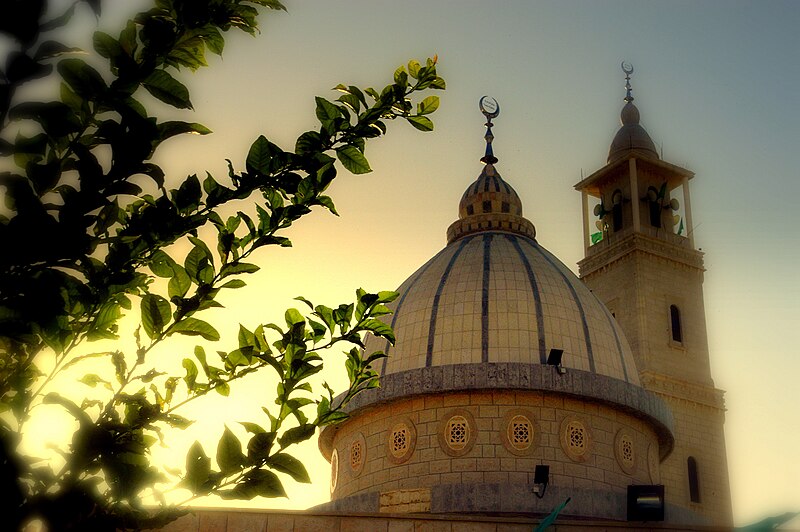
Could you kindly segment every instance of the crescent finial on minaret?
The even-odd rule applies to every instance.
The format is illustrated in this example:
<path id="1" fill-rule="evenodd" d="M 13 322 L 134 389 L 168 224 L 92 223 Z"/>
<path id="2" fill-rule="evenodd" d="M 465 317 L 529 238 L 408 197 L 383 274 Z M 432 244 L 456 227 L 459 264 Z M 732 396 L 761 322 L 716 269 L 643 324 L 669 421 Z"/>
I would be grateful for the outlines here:
<path id="1" fill-rule="evenodd" d="M 634 70 L 633 65 L 624 61 L 621 64 L 622 71 L 626 74 L 626 86 L 625 84 L 626 92 L 626 96 L 624 99 L 625 102 L 633 102 L 634 98 L 631 93 L 632 89 L 630 82 L 630 77 Z"/>

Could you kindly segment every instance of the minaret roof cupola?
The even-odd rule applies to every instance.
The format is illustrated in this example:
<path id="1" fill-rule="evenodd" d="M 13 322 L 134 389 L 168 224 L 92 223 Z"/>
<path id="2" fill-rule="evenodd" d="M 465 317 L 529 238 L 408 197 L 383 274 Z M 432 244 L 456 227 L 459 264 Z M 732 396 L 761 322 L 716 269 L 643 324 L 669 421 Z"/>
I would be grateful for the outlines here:
<path id="1" fill-rule="evenodd" d="M 620 114 L 621 127 L 615 136 L 611 145 L 607 161 L 611 162 L 621 159 L 627 155 L 633 153 L 656 159 L 659 159 L 654 143 L 647 132 L 640 124 L 640 112 L 633 102 L 632 89 L 630 82 L 630 77 L 634 70 L 632 66 L 622 62 L 622 71 L 626 74 L 626 91 L 625 104 Z"/>
<path id="2" fill-rule="evenodd" d="M 487 117 L 485 138 L 486 142 L 485 155 L 480 159 L 484 164 L 484 168 L 476 180 L 468 186 L 459 203 L 459 219 L 450 226 L 447 231 L 448 243 L 463 236 L 486 230 L 501 230 L 523 234 L 535 239 L 535 229 L 532 223 L 522 216 L 522 203 L 517 193 L 508 183 L 504 181 L 493 165 L 499 161 L 494 154 L 492 144 L 494 139 L 492 119 L 499 115 L 500 107 L 496 100 L 488 96 L 483 96 L 480 101 L 480 110 Z"/>

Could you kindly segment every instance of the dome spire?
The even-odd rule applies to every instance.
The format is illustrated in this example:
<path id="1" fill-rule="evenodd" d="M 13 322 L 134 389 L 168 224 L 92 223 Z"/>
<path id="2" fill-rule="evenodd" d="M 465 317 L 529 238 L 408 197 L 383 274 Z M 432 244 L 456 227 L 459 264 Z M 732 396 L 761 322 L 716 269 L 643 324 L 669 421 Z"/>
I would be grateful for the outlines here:
<path id="1" fill-rule="evenodd" d="M 468 186 L 459 203 L 459 217 L 447 230 L 448 243 L 467 235 L 485 231 L 502 231 L 521 234 L 534 239 L 536 234 L 533 224 L 522 216 L 522 203 L 515 190 L 504 181 L 493 165 L 499 160 L 493 155 L 492 142 L 494 138 L 492 131 L 492 119 L 498 117 L 500 110 L 498 102 L 493 97 L 483 96 L 479 102 L 479 109 L 486 118 L 486 148 L 484 157 L 480 159 L 484 166 L 478 178 Z"/>
<path id="2" fill-rule="evenodd" d="M 621 63 L 621 67 L 626 76 L 626 86 L 625 84 L 626 92 L 626 96 L 623 100 L 627 103 L 633 102 L 634 98 L 632 95 L 632 88 L 630 82 L 630 77 L 634 70 L 633 65 L 624 61 Z"/>
<path id="3" fill-rule="evenodd" d="M 634 70 L 633 65 L 624 61 L 620 64 L 625 76 L 625 82 L 626 95 L 624 99 L 625 103 L 621 111 L 620 117 L 621 127 L 617 133 L 611 145 L 607 161 L 610 162 L 618 160 L 632 153 L 658 159 L 658 155 L 653 142 L 646 130 L 640 124 L 640 113 L 634 102 L 630 80 Z"/>
<path id="4" fill-rule="evenodd" d="M 481 112 L 487 119 L 485 125 L 487 129 L 484 137 L 486 141 L 485 156 L 479 160 L 487 165 L 492 165 L 499 160 L 493 155 L 492 143 L 494 138 L 491 127 L 493 126 L 492 119 L 497 117 L 501 111 L 498 103 L 494 98 L 487 96 L 483 96 L 479 102 L 479 107 Z"/>

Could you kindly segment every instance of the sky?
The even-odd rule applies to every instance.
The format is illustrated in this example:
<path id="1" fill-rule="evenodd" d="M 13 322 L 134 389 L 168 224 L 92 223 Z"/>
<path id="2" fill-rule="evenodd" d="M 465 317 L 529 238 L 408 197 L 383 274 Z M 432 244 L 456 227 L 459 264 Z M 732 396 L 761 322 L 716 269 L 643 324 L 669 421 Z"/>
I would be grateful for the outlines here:
<path id="1" fill-rule="evenodd" d="M 373 173 L 354 177 L 343 170 L 330 191 L 341 217 L 318 211 L 290 230 L 294 248 L 267 251 L 257 258 L 263 270 L 248 280 L 250 287 L 228 297 L 220 329 L 234 335 L 238 325 L 278 321 L 297 295 L 330 305 L 351 299 L 357 286 L 372 291 L 394 288 L 445 245 L 445 228 L 456 219 L 460 194 L 480 174 L 484 128 L 477 101 L 486 93 L 499 100 L 501 111 L 494 128 L 498 172 L 519 192 L 526 217 L 536 225 L 538 241 L 575 271 L 583 253 L 580 198 L 573 185 L 604 165 L 625 96 L 621 60 L 634 64 L 632 87 L 642 122 L 666 160 L 696 172 L 691 185 L 695 243 L 705 254 L 705 303 L 712 373 L 717 387 L 726 391 L 726 439 L 735 522 L 742 525 L 771 514 L 800 509 L 800 463 L 796 449 L 800 436 L 800 412 L 796 390 L 800 373 L 800 248 L 798 199 L 800 195 L 800 108 L 796 97 L 800 79 L 800 4 L 790 1 L 486 1 L 286 0 L 288 12 L 261 16 L 261 36 L 230 35 L 222 60 L 212 59 L 210 68 L 180 77 L 191 89 L 195 113 L 168 111 L 168 117 L 201 122 L 215 132 L 210 136 L 175 139 L 166 144 L 157 159 L 176 181 L 190 173 L 226 175 L 226 157 L 241 169 L 250 143 L 260 134 L 289 149 L 300 132 L 315 128 L 314 95 L 336 98 L 330 88 L 339 83 L 383 88 L 398 65 L 438 54 L 438 72 L 447 81 L 432 133 L 423 134 L 403 123 L 391 123 L 389 135 L 366 146 Z M 220 422 L 232 423 L 232 405 L 243 414 L 271 398 L 261 385 L 234 390 L 231 400 L 198 409 L 199 422 L 176 442 L 221 432 Z M 329 466 L 311 443 L 299 451 L 315 481 L 311 487 L 290 486 L 290 500 L 258 501 L 263 507 L 304 508 L 328 501 Z M 100 26 L 108 31 L 118 26 L 142 1 L 106 0 Z M 75 40 L 91 35 L 94 19 L 84 12 Z M 329 381 L 343 383 L 333 354 Z"/>

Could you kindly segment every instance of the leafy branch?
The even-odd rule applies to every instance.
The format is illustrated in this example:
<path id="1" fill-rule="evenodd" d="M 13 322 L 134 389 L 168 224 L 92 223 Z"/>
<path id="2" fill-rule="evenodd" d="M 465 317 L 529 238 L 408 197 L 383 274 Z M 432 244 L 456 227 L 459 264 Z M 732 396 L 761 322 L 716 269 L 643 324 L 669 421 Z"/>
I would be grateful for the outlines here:
<path id="1" fill-rule="evenodd" d="M 317 427 L 345 420 L 344 405 L 361 391 L 379 385 L 371 364 L 385 354 L 362 354 L 364 334 L 372 334 L 394 342 L 392 330 L 380 320 L 396 293 L 357 291 L 355 302 L 332 307 L 310 304 L 307 317 L 295 309 L 286 310 L 285 325 L 261 324 L 251 330 L 241 324 L 234 349 L 216 350 L 219 361 L 212 364 L 202 344 L 182 361 L 182 375 L 150 355 L 178 334 L 218 343 L 222 337 L 203 312 L 219 306 L 220 291 L 245 288 L 247 275 L 260 271 L 253 261 L 261 247 L 292 245 L 282 232 L 317 206 L 337 214 L 327 189 L 338 173 L 338 163 L 354 175 L 372 171 L 365 154 L 366 141 L 386 134 L 388 122 L 400 118 L 423 132 L 434 129 L 429 115 L 439 107 L 439 98 L 422 92 L 446 87 L 436 72 L 436 58 L 399 67 L 383 90 L 337 84 L 338 99 L 314 99 L 319 128 L 299 135 L 292 150 L 285 150 L 260 135 L 252 144 L 239 171 L 229 159 L 227 176 L 168 178 L 152 158 L 163 142 L 182 134 L 209 134 L 211 130 L 194 121 L 159 121 L 140 100 L 144 93 L 175 109 L 193 110 L 188 88 L 179 78 L 180 70 L 206 67 L 206 51 L 221 56 L 230 28 L 256 35 L 258 12 L 285 9 L 278 0 L 154 0 L 153 6 L 130 21 L 117 36 L 95 32 L 93 51 L 108 64 L 103 73 L 76 55 L 77 50 L 43 36 L 68 23 L 73 13 L 84 3 L 100 16 L 100 0 L 77 0 L 58 17 L 44 21 L 45 0 L 24 0 L 0 24 L 0 30 L 19 44 L 0 69 L 0 156 L 16 168 L 0 173 L 6 208 L 0 215 L 0 245 L 15 252 L 0 255 L 0 488 L 6 496 L 0 505 L 11 527 L 19 527 L 36 514 L 53 527 L 143 528 L 160 526 L 182 513 L 163 498 L 162 487 L 173 485 L 191 492 L 187 501 L 207 494 L 244 499 L 285 495 L 278 473 L 302 482 L 310 481 L 306 469 L 286 450 L 312 436 Z M 226 426 L 217 446 L 215 466 L 198 442 L 188 450 L 185 470 L 173 472 L 151 463 L 151 446 L 192 423 L 181 410 L 212 391 L 227 397 L 232 385 L 257 372 L 271 374 L 276 382 L 275 407 L 263 407 L 266 422 L 241 421 L 246 441 Z M 63 460 L 57 466 L 23 455 L 26 422 L 39 404 L 61 406 L 78 424 L 69 441 L 56 450 Z M 322 369 L 325 351 L 344 344 L 349 387 L 340 402 L 326 382 L 322 396 L 313 395 L 312 383 Z M 92 341 L 119 341 L 119 324 L 126 314 L 138 318 L 135 354 L 118 348 L 86 353 Z M 92 369 L 77 380 L 95 391 L 78 401 L 54 391 L 56 379 L 81 365 Z M 60 79 L 59 97 L 49 102 L 23 101 L 20 86 L 50 76 Z M 161 500 L 158 509 L 142 506 L 145 495 Z M 108 371 L 96 369 L 105 360 Z"/>

